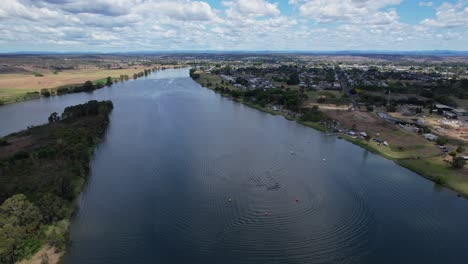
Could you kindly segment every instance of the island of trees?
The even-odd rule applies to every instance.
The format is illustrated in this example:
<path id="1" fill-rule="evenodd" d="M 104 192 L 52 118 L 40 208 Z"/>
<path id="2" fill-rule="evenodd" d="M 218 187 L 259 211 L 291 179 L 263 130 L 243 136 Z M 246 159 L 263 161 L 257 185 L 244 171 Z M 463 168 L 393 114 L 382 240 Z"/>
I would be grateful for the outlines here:
<path id="1" fill-rule="evenodd" d="M 112 101 L 90 101 L 84 104 L 67 107 L 62 114 L 52 113 L 48 120 L 48 124 L 29 128 L 23 131 L 12 134 L 0 139 L 0 263 L 14 263 L 20 260 L 29 258 L 43 247 L 53 248 L 56 252 L 63 252 L 66 244 L 70 216 L 74 210 L 74 201 L 80 192 L 88 173 L 88 165 L 95 146 L 101 141 L 109 122 L 109 115 L 113 108 Z M 42 261 L 47 264 L 47 254 Z"/>

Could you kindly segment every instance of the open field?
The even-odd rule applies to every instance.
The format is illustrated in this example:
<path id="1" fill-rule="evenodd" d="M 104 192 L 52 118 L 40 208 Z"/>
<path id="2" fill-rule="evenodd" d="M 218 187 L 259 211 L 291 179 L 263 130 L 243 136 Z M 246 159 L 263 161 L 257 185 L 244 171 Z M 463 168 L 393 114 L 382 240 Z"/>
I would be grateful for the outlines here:
<path id="1" fill-rule="evenodd" d="M 334 110 L 323 109 L 321 108 L 326 115 L 333 119 L 338 121 L 344 128 L 351 128 L 354 124 L 358 132 L 364 131 L 370 135 L 371 137 L 378 138 L 389 143 L 390 147 L 380 147 L 374 142 L 368 143 L 374 147 L 378 147 L 380 151 L 390 158 L 402 159 L 402 158 L 425 157 L 430 157 L 441 154 L 441 152 L 435 144 L 425 139 L 421 136 L 413 132 L 407 131 L 378 117 L 375 113 L 369 112 Z"/>
<path id="2" fill-rule="evenodd" d="M 43 77 L 38 77 L 31 73 L 16 73 L 0 74 L 0 101 L 7 103 L 32 99 L 34 98 L 30 96 L 26 96 L 27 93 L 36 92 L 40 91 L 43 88 L 54 88 L 69 85 L 82 84 L 86 81 L 89 80 L 93 81 L 105 78 L 109 76 L 115 78 L 119 77 L 121 75 L 127 75 L 132 79 L 133 74 L 140 72 L 146 67 L 142 66 L 135 66 L 135 67 L 123 69 L 105 69 L 91 68 L 76 70 L 68 70 L 60 72 L 56 74 L 50 71 L 41 71 L 40 73 Z"/>

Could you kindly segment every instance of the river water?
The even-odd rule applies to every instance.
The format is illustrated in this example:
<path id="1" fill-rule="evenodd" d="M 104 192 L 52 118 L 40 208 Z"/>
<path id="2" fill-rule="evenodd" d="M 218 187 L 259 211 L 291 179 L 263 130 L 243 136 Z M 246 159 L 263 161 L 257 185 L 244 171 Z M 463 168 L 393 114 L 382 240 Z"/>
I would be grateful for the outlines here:
<path id="1" fill-rule="evenodd" d="M 64 263 L 160 263 L 164 264 L 215 263 L 465 263 L 468 258 L 468 201 L 387 160 L 342 140 L 325 135 L 282 118 L 261 112 L 231 101 L 199 85 L 189 78 L 187 69 L 158 71 L 148 77 L 87 93 L 83 93 L 47 98 L 0 107 L 0 136 L 31 126 L 44 123 L 51 112 L 62 112 L 64 107 L 92 100 L 112 100 L 115 106 L 104 142 L 98 146 L 92 159 L 89 179 L 78 201 L 78 209 L 71 226 L 70 245 Z"/>

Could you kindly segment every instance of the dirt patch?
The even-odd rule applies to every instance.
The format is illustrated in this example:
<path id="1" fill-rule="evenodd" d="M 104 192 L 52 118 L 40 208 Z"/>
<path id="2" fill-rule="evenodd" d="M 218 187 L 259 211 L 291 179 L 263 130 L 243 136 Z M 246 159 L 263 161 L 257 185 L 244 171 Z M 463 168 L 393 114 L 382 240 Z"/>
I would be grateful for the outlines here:
<path id="1" fill-rule="evenodd" d="M 11 144 L 4 146 L 0 146 L 0 159 L 5 158 L 12 156 L 17 152 L 23 150 L 25 150 L 31 148 L 36 140 L 31 136 L 26 136 L 22 137 L 16 137 L 10 138 L 6 141 Z"/>
<path id="2" fill-rule="evenodd" d="M 19 264 L 40 264 L 44 263 L 53 264 L 59 263 L 62 256 L 63 256 L 63 252 L 56 252 L 56 248 L 48 245 L 39 250 L 31 259 L 18 262 L 16 263 Z"/>
<path id="3" fill-rule="evenodd" d="M 351 129 L 355 124 L 356 132 L 365 132 L 373 138 L 378 138 L 383 141 L 387 141 L 391 146 L 381 150 L 387 155 L 396 158 L 429 157 L 440 155 L 441 151 L 432 143 L 428 141 L 416 133 L 399 127 L 399 126 L 384 120 L 371 112 L 350 111 L 344 110 L 333 110 L 321 109 L 326 115 L 340 123 L 340 128 L 347 129 Z"/>

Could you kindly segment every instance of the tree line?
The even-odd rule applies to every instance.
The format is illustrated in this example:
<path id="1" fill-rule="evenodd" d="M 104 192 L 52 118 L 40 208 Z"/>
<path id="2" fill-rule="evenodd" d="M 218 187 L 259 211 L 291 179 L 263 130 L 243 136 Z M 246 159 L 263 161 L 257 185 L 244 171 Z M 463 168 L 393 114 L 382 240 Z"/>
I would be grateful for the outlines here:
<path id="1" fill-rule="evenodd" d="M 94 147 L 101 139 L 109 123 L 109 115 L 113 108 L 112 101 L 90 101 L 84 104 L 67 107 L 61 115 L 54 113 L 50 115 L 48 124 L 34 127 L 10 135 L 0 140 L 7 143 L 0 145 L 0 152 L 13 154 L 5 156 L 0 160 L 0 263 L 14 263 L 22 259 L 30 257 L 43 245 L 48 244 L 59 250 L 64 248 L 67 240 L 68 220 L 74 209 L 74 202 L 88 173 L 89 163 Z M 33 147 L 19 148 L 9 143 L 24 138 L 31 138 Z"/>

